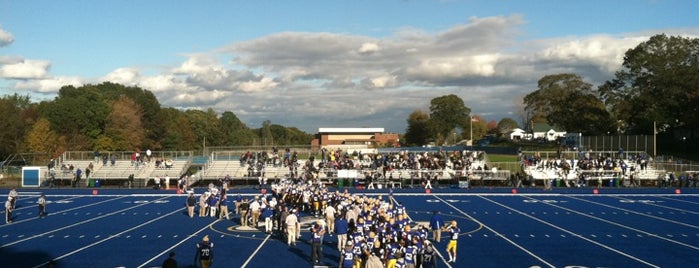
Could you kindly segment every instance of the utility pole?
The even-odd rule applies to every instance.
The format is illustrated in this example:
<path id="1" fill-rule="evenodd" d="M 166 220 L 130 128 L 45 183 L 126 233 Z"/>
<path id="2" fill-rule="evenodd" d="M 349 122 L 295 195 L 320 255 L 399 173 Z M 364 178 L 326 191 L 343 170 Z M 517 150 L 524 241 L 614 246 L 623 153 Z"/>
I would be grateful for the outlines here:
<path id="1" fill-rule="evenodd" d="M 657 134 L 656 121 L 654 121 L 653 124 L 653 157 L 655 158 L 657 155 L 656 147 L 657 137 L 656 138 Z"/>

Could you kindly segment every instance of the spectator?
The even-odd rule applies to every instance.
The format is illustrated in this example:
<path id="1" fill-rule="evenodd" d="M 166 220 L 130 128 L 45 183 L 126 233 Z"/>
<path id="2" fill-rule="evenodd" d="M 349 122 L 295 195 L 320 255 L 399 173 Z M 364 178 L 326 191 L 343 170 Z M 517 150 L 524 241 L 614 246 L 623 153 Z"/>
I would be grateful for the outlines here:
<path id="1" fill-rule="evenodd" d="M 176 252 L 171 252 L 170 251 L 169 256 L 164 262 L 163 261 L 162 268 L 176 268 L 179 266 L 174 258 L 176 254 L 174 253 Z"/>
<path id="2" fill-rule="evenodd" d="M 444 225 L 444 222 L 441 216 L 438 211 L 434 211 L 432 217 L 430 221 L 430 228 L 432 229 L 433 233 L 433 240 L 438 243 L 441 239 L 441 232 Z"/>
<path id="3" fill-rule="evenodd" d="M 194 196 L 192 192 L 190 192 L 188 197 L 186 203 L 187 208 L 189 217 L 192 218 L 193 218 L 194 213 L 194 209 L 197 203 L 196 197 Z"/>

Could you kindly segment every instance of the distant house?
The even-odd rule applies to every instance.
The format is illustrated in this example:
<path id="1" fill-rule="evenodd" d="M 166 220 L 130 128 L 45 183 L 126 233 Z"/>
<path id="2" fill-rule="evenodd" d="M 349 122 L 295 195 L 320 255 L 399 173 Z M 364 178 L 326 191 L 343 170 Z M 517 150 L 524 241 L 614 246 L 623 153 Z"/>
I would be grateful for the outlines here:
<path id="1" fill-rule="evenodd" d="M 565 136 L 567 132 L 565 131 L 558 131 L 556 130 L 551 126 L 547 124 L 543 123 L 535 123 L 533 126 L 533 131 L 532 135 L 533 139 L 543 139 L 549 141 L 554 141 L 558 139 L 558 138 L 565 137 Z"/>
<path id="2" fill-rule="evenodd" d="M 511 140 L 515 141 L 522 140 L 531 140 L 532 138 L 532 134 L 528 133 L 524 130 L 519 128 L 516 128 L 506 133 L 506 137 L 507 137 Z"/>

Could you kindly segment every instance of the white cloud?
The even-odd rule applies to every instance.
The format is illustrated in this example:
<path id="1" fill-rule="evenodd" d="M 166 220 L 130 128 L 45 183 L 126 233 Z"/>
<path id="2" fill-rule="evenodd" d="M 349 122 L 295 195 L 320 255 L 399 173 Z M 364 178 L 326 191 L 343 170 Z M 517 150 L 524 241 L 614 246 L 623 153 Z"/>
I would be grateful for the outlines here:
<path id="1" fill-rule="evenodd" d="M 243 91 L 247 92 L 258 91 L 262 91 L 275 88 L 278 84 L 277 82 L 276 82 L 272 79 L 268 77 L 265 77 L 258 81 L 245 81 L 238 84 L 238 88 Z"/>
<path id="2" fill-rule="evenodd" d="M 13 43 L 14 39 L 14 36 L 9 32 L 8 32 L 2 28 L 1 24 L 0 26 L 0 47 L 3 47 Z"/>
<path id="3" fill-rule="evenodd" d="M 479 76 L 491 76 L 495 74 L 495 65 L 498 63 L 499 57 L 496 53 L 491 55 L 478 55 L 459 57 L 431 58 L 427 58 L 416 66 L 408 69 L 408 73 L 424 77 L 431 77 L 435 78 L 448 77 Z"/>
<path id="4" fill-rule="evenodd" d="M 391 75 L 386 75 L 377 77 L 371 79 L 372 86 L 377 88 L 381 88 L 392 87 L 396 85 L 397 84 L 396 77 Z"/>
<path id="5" fill-rule="evenodd" d="M 36 79 L 20 81 L 15 84 L 15 88 L 20 90 L 24 90 L 37 92 L 42 93 L 51 93 L 58 92 L 59 89 L 64 86 L 70 85 L 78 87 L 81 86 L 85 83 L 84 79 L 79 77 L 51 77 L 53 78 L 40 79 Z"/>
<path id="6" fill-rule="evenodd" d="M 379 51 L 379 45 L 375 43 L 368 42 L 362 44 L 358 51 L 361 54 L 370 54 Z"/>
<path id="7" fill-rule="evenodd" d="M 105 81 L 122 84 L 127 85 L 132 85 L 137 84 L 141 77 L 138 70 L 134 68 L 120 68 L 113 71 L 100 79 L 100 81 Z"/>
<path id="8" fill-rule="evenodd" d="M 48 73 L 48 69 L 52 64 L 48 61 L 42 60 L 25 60 L 15 63 L 7 64 L 0 67 L 0 77 L 12 79 L 35 79 L 46 78 Z"/>
<path id="9" fill-rule="evenodd" d="M 589 37 L 561 39 L 543 40 L 537 41 L 544 47 L 535 56 L 542 60 L 555 61 L 563 64 L 578 61 L 583 61 L 595 64 L 606 71 L 612 72 L 620 67 L 623 60 L 624 53 L 629 49 L 648 39 L 650 36 L 624 37 L 615 37 L 607 35 L 595 35 Z"/>

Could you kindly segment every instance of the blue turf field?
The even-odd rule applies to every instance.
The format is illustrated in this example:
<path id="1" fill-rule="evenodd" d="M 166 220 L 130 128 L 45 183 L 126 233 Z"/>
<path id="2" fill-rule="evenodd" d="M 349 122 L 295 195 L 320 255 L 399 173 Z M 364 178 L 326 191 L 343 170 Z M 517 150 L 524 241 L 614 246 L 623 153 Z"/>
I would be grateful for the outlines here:
<path id="1" fill-rule="evenodd" d="M 440 210 L 446 220 L 456 220 L 463 232 L 459 239 L 457 264 L 452 264 L 440 259 L 440 267 L 690 267 L 699 263 L 699 190 L 682 188 L 680 195 L 673 189 L 600 189 L 598 194 L 593 194 L 591 189 L 556 189 L 544 192 L 540 189 L 520 189 L 516 195 L 506 188 L 483 188 L 470 190 L 452 189 L 438 189 L 429 194 L 413 189 L 395 191 L 394 198 L 405 205 L 414 222 L 429 222 L 431 211 Z M 278 236 L 268 236 L 261 231 L 236 231 L 237 219 L 217 221 L 212 218 L 189 218 L 184 208 L 185 196 L 169 191 L 113 189 L 101 189 L 95 194 L 89 189 L 21 189 L 13 224 L 0 224 L 0 259 L 3 267 L 45 267 L 49 260 L 55 259 L 58 267 L 159 267 L 169 252 L 174 251 L 181 268 L 193 265 L 195 245 L 207 234 L 214 244 L 215 259 L 213 267 L 311 267 L 309 233 L 304 232 L 298 246 L 290 248 Z M 337 266 L 339 256 L 335 244 L 335 237 L 326 236 L 323 252 L 326 266 Z M 47 195 L 49 216 L 38 219 L 36 200 L 40 192 Z M 361 194 L 387 196 L 387 190 L 357 191 Z M 447 238 L 436 244 L 444 258 Z M 239 190 L 253 196 L 254 190 Z M 7 196 L 7 190 L 1 190 L 0 194 Z"/>

